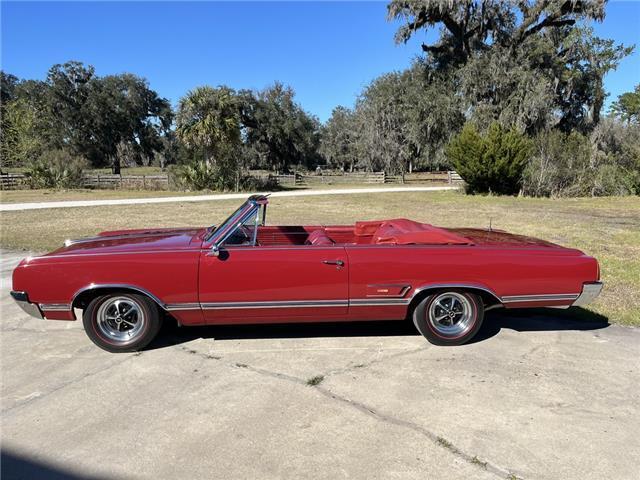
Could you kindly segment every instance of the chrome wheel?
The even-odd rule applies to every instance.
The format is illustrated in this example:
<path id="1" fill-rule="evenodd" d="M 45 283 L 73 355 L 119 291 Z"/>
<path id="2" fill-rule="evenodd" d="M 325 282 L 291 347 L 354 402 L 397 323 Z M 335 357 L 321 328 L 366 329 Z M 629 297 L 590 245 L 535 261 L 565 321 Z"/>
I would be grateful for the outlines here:
<path id="1" fill-rule="evenodd" d="M 125 345 L 136 340 L 144 330 L 145 324 L 145 315 L 142 306 L 132 298 L 124 296 L 110 297 L 100 305 L 96 314 L 96 321 L 99 332 L 105 339 L 111 343 L 121 345 Z"/>
<path id="2" fill-rule="evenodd" d="M 428 321 L 435 331 L 441 336 L 449 338 L 454 338 L 462 336 L 474 326 L 474 312 L 471 303 L 467 297 L 457 292 L 447 292 L 439 295 L 434 298 L 429 307 L 427 314 Z"/>

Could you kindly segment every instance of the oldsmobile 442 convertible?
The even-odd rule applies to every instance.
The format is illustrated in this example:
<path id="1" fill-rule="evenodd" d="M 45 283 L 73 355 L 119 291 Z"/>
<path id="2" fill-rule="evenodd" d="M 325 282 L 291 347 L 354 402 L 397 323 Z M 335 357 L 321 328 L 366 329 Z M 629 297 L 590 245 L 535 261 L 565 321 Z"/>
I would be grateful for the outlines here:
<path id="1" fill-rule="evenodd" d="M 495 308 L 552 307 L 564 308 L 589 303 L 602 290 L 598 261 L 582 252 L 540 240 L 490 229 L 447 229 L 403 219 L 358 222 L 354 225 L 266 226 L 267 196 L 253 195 L 217 227 L 109 231 L 92 238 L 66 241 L 64 247 L 45 255 L 24 259 L 13 272 L 13 298 L 32 316 L 57 320 L 76 320 L 75 310 L 81 310 L 86 333 L 96 345 L 111 352 L 133 351 L 145 347 L 156 335 L 164 318 L 174 318 L 181 326 L 205 325 L 412 319 L 419 332 L 436 345 L 459 345 L 471 340 L 481 327 L 485 311 Z"/>

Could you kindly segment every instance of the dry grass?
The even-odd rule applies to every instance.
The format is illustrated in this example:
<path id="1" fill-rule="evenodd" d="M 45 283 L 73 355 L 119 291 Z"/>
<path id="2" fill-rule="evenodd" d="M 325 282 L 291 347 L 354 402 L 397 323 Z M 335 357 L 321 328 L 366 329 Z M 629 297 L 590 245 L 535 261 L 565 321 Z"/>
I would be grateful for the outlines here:
<path id="1" fill-rule="evenodd" d="M 0 192 L 0 203 L 42 202 L 67 201 L 100 200 L 159 197 L 207 194 L 212 192 L 192 192 L 170 191 L 146 190 L 106 190 L 78 189 L 61 190 L 51 189 L 40 189 L 34 190 L 26 189 L 24 190 L 9 190 Z"/>
<path id="2" fill-rule="evenodd" d="M 198 191 L 194 192 L 184 191 L 141 190 L 75 189 L 60 190 L 54 189 L 40 189 L 34 190 L 27 189 L 23 190 L 12 190 L 0 191 L 0 203 L 46 202 L 63 201 L 101 200 L 120 199 L 128 199 L 173 196 L 211 195 L 221 193 L 212 191 Z M 283 186 L 282 190 L 316 190 L 365 188 L 392 188 L 403 187 L 398 184 L 337 184 L 321 184 L 309 186 Z M 417 186 L 444 186 L 440 183 L 425 183 Z"/>
<path id="3" fill-rule="evenodd" d="M 273 198 L 269 208 L 268 221 L 281 224 L 324 223 L 351 223 L 357 220 L 404 217 L 444 226 L 488 227 L 490 219 L 494 228 L 540 237 L 567 246 L 576 247 L 598 258 L 606 286 L 598 300 L 588 308 L 619 324 L 640 325 L 640 197 L 564 199 L 542 199 L 468 196 L 455 192 L 405 192 L 389 194 L 369 194 L 287 198 Z M 43 252 L 60 246 L 64 239 L 92 235 L 102 230 L 154 226 L 201 226 L 220 222 L 237 204 L 237 200 L 211 202 L 60 209 L 2 213 L 1 246 Z"/>

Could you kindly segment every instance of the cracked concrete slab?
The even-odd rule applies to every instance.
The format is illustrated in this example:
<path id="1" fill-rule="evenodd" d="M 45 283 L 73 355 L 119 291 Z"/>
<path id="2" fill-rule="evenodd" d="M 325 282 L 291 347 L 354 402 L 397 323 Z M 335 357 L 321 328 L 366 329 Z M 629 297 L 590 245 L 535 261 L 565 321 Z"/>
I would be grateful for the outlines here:
<path id="1" fill-rule="evenodd" d="M 2 478 L 33 478 L 65 474 L 67 478 L 357 478 L 544 478 L 637 478 L 640 452 L 640 330 L 597 323 L 581 323 L 547 310 L 527 314 L 491 312 L 478 342 L 460 348 L 431 347 L 406 324 L 394 322 L 330 325 L 259 326 L 165 329 L 151 348 L 139 354 L 108 354 L 90 344 L 79 322 L 43 321 L 29 318 L 11 302 L 4 302 L 10 288 L 10 271 L 21 255 L 2 251 L 1 343 L 2 379 L 0 418 L 2 426 Z"/>

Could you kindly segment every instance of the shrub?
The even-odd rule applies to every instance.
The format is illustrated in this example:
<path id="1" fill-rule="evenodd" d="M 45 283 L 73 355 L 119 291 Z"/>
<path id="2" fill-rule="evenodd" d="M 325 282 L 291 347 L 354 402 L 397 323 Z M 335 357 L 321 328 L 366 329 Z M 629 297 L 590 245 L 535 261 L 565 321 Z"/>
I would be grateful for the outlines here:
<path id="1" fill-rule="evenodd" d="M 216 172 L 212 165 L 204 161 L 196 161 L 196 162 L 179 167 L 176 171 L 176 176 L 180 184 L 185 188 L 193 190 L 204 190 L 209 189 L 214 190 L 216 181 Z"/>
<path id="2" fill-rule="evenodd" d="M 592 162 L 604 171 L 608 170 L 610 175 L 607 180 L 603 179 L 594 186 L 594 195 L 621 194 L 640 194 L 640 125 L 631 123 L 624 123 L 608 116 L 602 120 L 591 134 L 590 138 L 594 154 Z"/>
<path id="3" fill-rule="evenodd" d="M 526 166 L 531 149 L 531 142 L 526 136 L 513 129 L 504 129 L 500 124 L 493 122 L 485 135 L 481 135 L 473 124 L 467 123 L 459 135 L 453 138 L 446 149 L 447 158 L 467 184 L 467 193 L 491 193 L 513 195 L 519 192 L 521 185 L 523 171 Z"/>
<path id="4" fill-rule="evenodd" d="M 267 177 L 255 177 L 244 173 L 239 169 L 224 163 L 210 164 L 204 161 L 195 161 L 197 162 L 172 169 L 170 175 L 173 179 L 171 183 L 182 188 L 193 190 L 212 190 L 227 191 L 229 190 L 240 191 L 273 190 L 278 188 L 278 184 L 274 179 Z"/>
<path id="5" fill-rule="evenodd" d="M 27 181 L 31 188 L 79 188 L 83 186 L 83 171 L 88 165 L 87 161 L 80 157 L 74 156 L 64 150 L 52 150 L 44 153 L 30 165 L 25 174 Z"/>
<path id="6" fill-rule="evenodd" d="M 624 125 L 611 119 L 604 119 L 588 137 L 574 131 L 568 135 L 558 131 L 543 132 L 535 138 L 533 154 L 523 176 L 523 193 L 527 195 L 563 197 L 621 195 L 640 193 L 640 129 Z"/>
<path id="7" fill-rule="evenodd" d="M 523 174 L 523 193 L 532 196 L 581 196 L 588 195 L 589 189 L 588 168 L 591 155 L 591 148 L 588 138 L 575 131 L 568 135 L 559 131 L 543 132 L 535 138 L 533 152 L 530 161 Z"/>
<path id="8" fill-rule="evenodd" d="M 261 177 L 250 175 L 244 175 L 240 181 L 240 189 L 244 191 L 272 191 L 280 189 L 279 185 L 275 178 L 269 176 Z"/>

